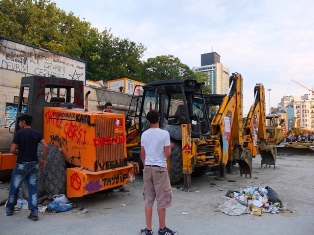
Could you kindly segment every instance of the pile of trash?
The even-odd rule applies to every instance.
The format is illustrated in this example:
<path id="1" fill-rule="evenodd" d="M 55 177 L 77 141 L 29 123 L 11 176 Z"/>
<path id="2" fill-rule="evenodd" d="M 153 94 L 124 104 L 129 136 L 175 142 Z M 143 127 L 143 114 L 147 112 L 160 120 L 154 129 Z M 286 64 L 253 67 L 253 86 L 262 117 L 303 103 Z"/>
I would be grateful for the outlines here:
<path id="1" fill-rule="evenodd" d="M 248 187 L 244 189 L 240 189 L 239 191 L 228 191 L 224 197 L 222 203 L 217 205 L 217 209 L 222 212 L 229 215 L 237 215 L 248 214 L 261 216 L 263 212 L 264 213 L 269 213 L 274 214 L 279 213 L 282 209 L 283 205 L 281 199 L 280 201 L 278 194 L 270 187 L 268 186 L 264 188 L 260 187 Z"/>
<path id="2" fill-rule="evenodd" d="M 45 206 L 40 209 L 40 212 L 44 213 L 47 212 L 51 212 L 55 213 L 64 212 L 71 210 L 73 207 L 74 206 L 70 203 L 69 202 L 67 198 L 64 194 L 60 194 L 58 195 L 54 195 L 53 197 L 53 201 L 49 203 L 49 204 Z"/>

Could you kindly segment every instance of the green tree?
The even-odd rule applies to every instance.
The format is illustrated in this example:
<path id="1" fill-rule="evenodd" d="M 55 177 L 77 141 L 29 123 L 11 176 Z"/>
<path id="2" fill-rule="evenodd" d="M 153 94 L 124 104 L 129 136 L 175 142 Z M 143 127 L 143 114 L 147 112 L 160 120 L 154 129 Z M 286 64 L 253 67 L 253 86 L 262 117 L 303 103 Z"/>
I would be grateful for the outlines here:
<path id="1" fill-rule="evenodd" d="M 104 30 L 101 35 L 93 40 L 89 45 L 89 46 L 96 51 L 93 53 L 88 53 L 86 50 L 86 59 L 89 65 L 89 70 L 92 74 L 89 79 L 94 80 L 102 80 L 107 81 L 111 79 L 126 77 L 137 80 L 141 80 L 142 68 L 142 64 L 141 59 L 146 48 L 141 44 L 137 44 L 127 39 L 122 39 L 118 37 L 113 36 L 109 30 Z M 96 44 L 97 44 L 97 48 L 94 48 Z"/>
<path id="2" fill-rule="evenodd" d="M 73 12 L 67 13 L 57 7 L 55 3 L 48 0 L 0 0 L 0 34 L 13 39 L 76 58 L 87 61 L 87 79 L 108 81 L 107 80 L 126 77 L 144 82 L 166 79 L 180 79 L 195 78 L 195 74 L 190 69 L 187 65 L 183 64 L 180 60 L 172 55 L 164 55 L 153 58 L 149 58 L 146 62 L 142 61 L 143 54 L 146 50 L 146 47 L 140 43 L 138 44 L 128 39 L 123 39 L 116 37 L 107 29 L 100 33 L 96 28 L 92 28 L 90 23 L 75 16 Z"/>
<path id="3" fill-rule="evenodd" d="M 164 80 L 177 79 L 181 80 L 186 79 L 191 79 L 195 78 L 195 76 L 192 70 L 186 65 L 180 62 L 179 58 L 178 58 L 171 55 L 165 56 L 167 55 L 161 55 L 163 56 L 158 56 L 154 58 L 149 58 L 145 63 L 144 61 L 143 76 L 143 82 L 148 83 L 153 81 Z"/>
<path id="4" fill-rule="evenodd" d="M 67 55 L 87 61 L 87 79 L 96 80 L 106 80 L 124 77 L 128 77 L 140 80 L 143 68 L 141 59 L 146 48 L 141 44 L 137 44 L 127 39 L 122 39 L 115 37 L 107 30 L 101 33 L 95 28 L 91 28 L 90 23 L 75 16 L 73 12 L 66 14 L 66 12 L 58 8 L 55 3 L 48 0 L 0 0 L 0 35 L 46 49 L 62 54 Z"/>
<path id="5" fill-rule="evenodd" d="M 204 94 L 210 94 L 212 93 L 210 84 L 209 83 L 209 75 L 203 72 L 199 71 L 197 72 L 195 72 L 195 79 L 200 82 L 204 82 L 205 83 L 203 91 Z"/>
<path id="6" fill-rule="evenodd" d="M 55 3 L 48 0 L 39 0 L 35 1 L 29 0 L 4 0 L 0 2 L 0 15 L 1 19 L 0 28 L 0 34 L 13 39 L 56 52 L 78 58 L 80 58 L 82 53 L 81 47 L 85 40 L 90 28 L 90 22 L 82 21 L 71 12 L 68 15 L 63 11 L 56 7 Z"/>

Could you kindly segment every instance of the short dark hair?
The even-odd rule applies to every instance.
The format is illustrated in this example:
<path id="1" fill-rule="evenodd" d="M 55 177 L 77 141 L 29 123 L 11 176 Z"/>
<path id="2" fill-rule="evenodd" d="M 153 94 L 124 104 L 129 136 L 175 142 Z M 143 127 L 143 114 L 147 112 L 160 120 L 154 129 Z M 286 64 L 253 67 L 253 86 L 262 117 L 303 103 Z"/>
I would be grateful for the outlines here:
<path id="1" fill-rule="evenodd" d="M 109 106 L 112 106 L 112 103 L 110 102 L 105 103 L 105 107 L 104 105 L 105 108 Z"/>
<path id="2" fill-rule="evenodd" d="M 151 124 L 155 124 L 158 123 L 159 119 L 159 117 L 160 117 L 158 112 L 155 110 L 150 110 L 147 114 L 146 118 Z"/>
<path id="3" fill-rule="evenodd" d="M 31 125 L 33 121 L 33 117 L 29 115 L 25 114 L 21 116 L 18 118 L 18 121 L 23 121 L 24 120 L 27 125 Z"/>

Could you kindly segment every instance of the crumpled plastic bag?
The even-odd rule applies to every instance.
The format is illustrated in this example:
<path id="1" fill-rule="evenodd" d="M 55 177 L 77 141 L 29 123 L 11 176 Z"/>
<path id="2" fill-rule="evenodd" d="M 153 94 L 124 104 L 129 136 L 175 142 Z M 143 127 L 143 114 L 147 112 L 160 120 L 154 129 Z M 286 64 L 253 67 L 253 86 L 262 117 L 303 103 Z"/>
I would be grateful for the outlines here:
<path id="1" fill-rule="evenodd" d="M 63 194 L 57 194 L 59 195 L 55 195 L 51 198 L 55 201 L 58 202 L 65 204 L 69 203 L 68 202 L 68 201 L 67 197 Z"/>
<path id="2" fill-rule="evenodd" d="M 236 198 L 223 197 L 223 203 L 217 207 L 217 209 L 224 213 L 228 215 L 240 215 L 248 213 L 248 208 L 240 203 L 238 202 Z"/>
<path id="3" fill-rule="evenodd" d="M 70 210 L 74 207 L 70 204 L 62 203 L 57 201 L 53 201 L 49 203 L 46 208 L 46 212 L 55 212 L 53 213 L 65 212 Z"/>

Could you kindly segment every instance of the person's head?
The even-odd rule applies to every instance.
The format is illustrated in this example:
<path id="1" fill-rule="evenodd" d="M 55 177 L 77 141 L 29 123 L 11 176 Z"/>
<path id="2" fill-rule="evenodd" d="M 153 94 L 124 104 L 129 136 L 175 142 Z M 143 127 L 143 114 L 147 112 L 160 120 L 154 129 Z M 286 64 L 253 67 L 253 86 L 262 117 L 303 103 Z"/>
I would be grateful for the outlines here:
<path id="1" fill-rule="evenodd" d="M 159 113 L 155 110 L 150 110 L 147 114 L 146 119 L 148 120 L 150 124 L 155 124 L 159 122 Z"/>
<path id="2" fill-rule="evenodd" d="M 19 125 L 22 129 L 25 125 L 30 126 L 32 124 L 33 120 L 32 116 L 25 114 L 23 115 L 18 118 L 19 124 Z"/>
<path id="3" fill-rule="evenodd" d="M 104 107 L 104 110 L 102 111 L 106 112 L 110 112 L 111 114 L 112 110 L 112 103 L 111 102 L 107 102 Z"/>

